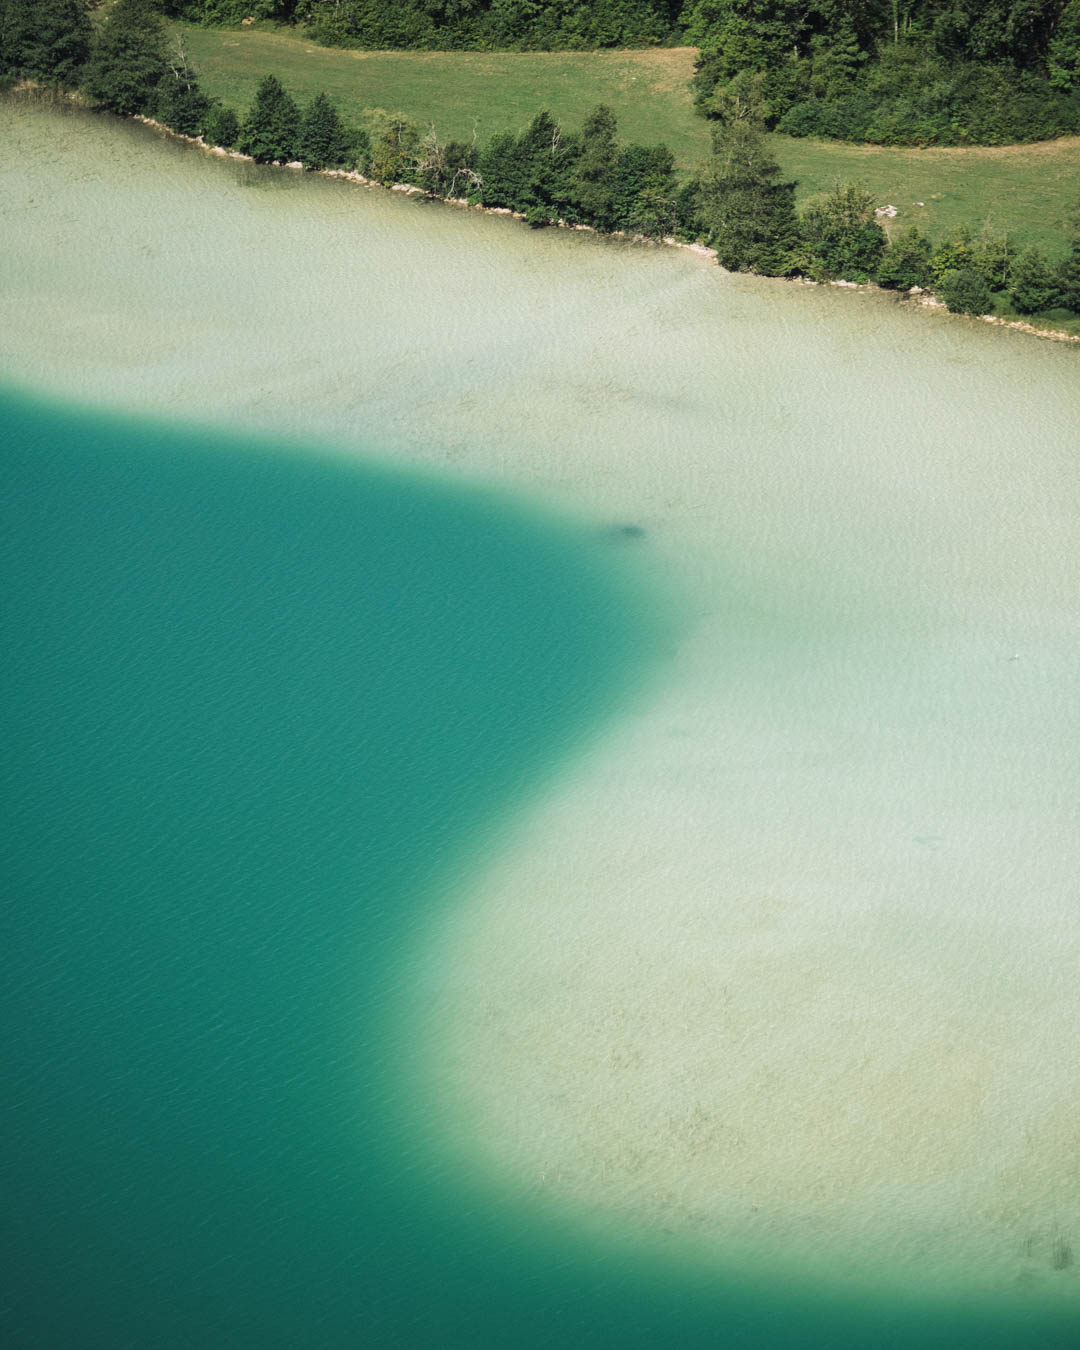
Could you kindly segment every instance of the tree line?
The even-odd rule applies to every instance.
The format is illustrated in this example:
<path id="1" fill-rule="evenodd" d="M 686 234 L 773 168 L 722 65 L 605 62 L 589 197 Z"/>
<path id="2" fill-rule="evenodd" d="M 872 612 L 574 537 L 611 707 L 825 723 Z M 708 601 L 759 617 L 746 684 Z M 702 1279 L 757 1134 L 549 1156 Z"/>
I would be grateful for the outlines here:
<path id="1" fill-rule="evenodd" d="M 1046 139 L 1080 131 L 1080 0 L 542 0 L 363 0 L 161 0 L 168 13 L 197 23 L 235 23 L 246 17 L 304 24 L 309 35 L 325 43 L 374 49 L 574 49 L 685 42 L 699 47 L 695 87 L 698 109 L 711 116 L 716 90 L 742 71 L 761 72 L 766 78 L 771 124 L 789 134 L 888 144 L 1000 144 Z"/>
<path id="2" fill-rule="evenodd" d="M 169 13 L 199 23 L 236 23 L 245 18 L 269 18 L 284 22 L 305 24 L 311 36 L 330 45 L 351 46 L 373 49 L 481 50 L 556 50 L 651 44 L 671 40 L 684 7 L 681 0 L 513 0 L 397 0 L 393 5 L 381 0 L 166 0 Z"/>
<path id="3" fill-rule="evenodd" d="M 1015 310 L 1027 315 L 1061 307 L 1080 314 L 1080 205 L 1070 223 L 1068 252 L 1052 261 L 1036 246 L 1017 251 L 1007 235 L 988 231 L 977 237 L 965 226 L 936 243 L 913 225 L 890 239 L 879 221 L 873 196 L 858 184 L 838 182 L 830 192 L 807 202 L 801 214 L 795 207 L 795 183 L 782 181 L 780 169 L 768 146 L 764 75 L 741 74 L 720 89 L 716 98 L 712 157 L 696 185 L 696 225 L 700 234 L 717 250 L 718 261 L 730 270 L 875 284 L 895 290 L 935 290 L 953 311 L 971 314 L 991 313 L 996 295 L 1007 295 Z"/>
<path id="4" fill-rule="evenodd" d="M 0 72 L 80 90 L 93 105 L 123 115 L 148 114 L 183 134 L 250 155 L 259 163 L 302 163 L 306 169 L 353 169 L 384 184 L 407 183 L 430 195 L 520 212 L 533 227 L 562 223 L 653 238 L 707 243 L 727 270 L 876 284 L 896 290 L 933 289 L 957 312 L 990 313 L 996 295 L 1006 295 L 1020 313 L 1042 313 L 1061 307 L 1080 314 L 1080 212 L 1072 222 L 1068 251 L 1054 260 L 1033 246 L 1017 252 L 1008 236 L 962 229 L 935 243 L 913 226 L 889 239 L 880 222 L 872 196 L 858 184 L 842 183 L 797 210 L 794 182 L 784 181 L 768 142 L 767 76 L 743 72 L 715 90 L 712 154 L 701 173 L 680 181 L 669 147 L 621 143 L 615 113 L 601 104 L 586 117 L 580 132 L 566 131 L 544 110 L 520 133 L 498 133 L 487 142 L 442 140 L 433 126 L 424 129 L 403 114 L 374 110 L 363 127 L 347 123 L 324 92 L 301 107 L 276 76 L 266 75 L 244 115 L 206 96 L 179 40 L 171 44 L 152 0 L 117 0 L 96 32 L 91 28 L 84 0 L 0 0 Z"/>
<path id="5" fill-rule="evenodd" d="M 1046 139 L 1080 131 L 1080 0 L 695 0 L 687 9 L 686 38 L 700 47 L 695 84 L 697 106 L 708 115 L 715 115 L 715 99 L 728 81 L 746 71 L 762 73 L 771 125 L 788 134 L 888 144 L 1002 144 Z"/>
<path id="6" fill-rule="evenodd" d="M 302 25 L 309 36 L 326 43 L 375 49 L 574 49 L 686 42 L 699 47 L 694 84 L 696 106 L 705 116 L 715 116 L 729 81 L 747 72 L 763 75 L 767 125 L 787 134 L 896 145 L 1018 143 L 1080 132 L 1080 0 L 396 0 L 391 6 L 382 0 L 156 0 L 154 7 L 164 15 L 209 25 L 264 18 Z M 13 10 L 17 28 L 26 9 L 54 14 L 53 0 L 0 0 L 0 11 Z M 69 11 L 85 6 L 85 0 L 64 0 Z"/>

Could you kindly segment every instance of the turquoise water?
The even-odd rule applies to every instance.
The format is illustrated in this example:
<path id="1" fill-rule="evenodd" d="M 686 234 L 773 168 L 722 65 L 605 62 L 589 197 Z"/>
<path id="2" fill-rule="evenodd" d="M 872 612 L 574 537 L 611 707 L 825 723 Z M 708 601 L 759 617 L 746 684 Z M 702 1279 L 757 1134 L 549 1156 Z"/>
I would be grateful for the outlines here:
<path id="1" fill-rule="evenodd" d="M 5 682 L 3 1001 L 7 1089 L 3 1144 L 4 1345 L 23 1347 L 109 1347 L 844 1346 L 1055 1347 L 1075 1344 L 1075 1328 L 1053 1314 L 808 1297 L 768 1278 L 686 1275 L 651 1249 L 601 1245 L 478 1191 L 438 1159 L 439 1114 L 409 1080 L 409 946 L 472 849 L 645 670 L 663 635 L 631 572 L 633 554 L 648 541 L 614 530 L 575 530 L 493 499 L 322 457 L 54 407 L 7 397 L 3 558 Z"/>

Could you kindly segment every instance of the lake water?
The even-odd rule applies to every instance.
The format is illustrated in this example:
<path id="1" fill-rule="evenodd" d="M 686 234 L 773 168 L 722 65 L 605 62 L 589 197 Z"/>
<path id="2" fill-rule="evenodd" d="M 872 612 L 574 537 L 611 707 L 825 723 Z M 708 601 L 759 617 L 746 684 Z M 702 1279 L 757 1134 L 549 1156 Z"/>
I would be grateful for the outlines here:
<path id="1" fill-rule="evenodd" d="M 1066 1347 L 1080 1335 L 1078 670 L 1080 353 L 875 297 L 727 276 L 692 254 L 522 226 L 350 184 L 214 159 L 137 126 L 8 102 L 2 109 L 4 467 L 5 805 L 5 1343 L 30 1346 L 836 1345 Z"/>

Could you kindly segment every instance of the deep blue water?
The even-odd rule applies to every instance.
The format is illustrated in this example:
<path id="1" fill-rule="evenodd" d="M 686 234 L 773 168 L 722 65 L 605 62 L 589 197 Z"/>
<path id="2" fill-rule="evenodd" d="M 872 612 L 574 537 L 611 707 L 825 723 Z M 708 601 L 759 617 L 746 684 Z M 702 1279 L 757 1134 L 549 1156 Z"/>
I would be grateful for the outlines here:
<path id="1" fill-rule="evenodd" d="M 233 1347 L 834 1346 L 1067 1347 L 1077 1330 L 1048 1315 L 886 1305 L 874 1297 L 810 1300 L 762 1272 L 753 1281 L 685 1275 L 647 1252 L 606 1250 L 504 1204 L 474 1200 L 428 1145 L 439 1126 L 408 1082 L 410 993 L 402 956 L 459 868 L 492 826 L 645 669 L 662 626 L 632 579 L 625 534 L 576 530 L 485 497 L 332 459 L 6 398 L 3 405 L 3 906 L 0 952 L 4 1066 L 1 1343 L 12 1348 Z"/>

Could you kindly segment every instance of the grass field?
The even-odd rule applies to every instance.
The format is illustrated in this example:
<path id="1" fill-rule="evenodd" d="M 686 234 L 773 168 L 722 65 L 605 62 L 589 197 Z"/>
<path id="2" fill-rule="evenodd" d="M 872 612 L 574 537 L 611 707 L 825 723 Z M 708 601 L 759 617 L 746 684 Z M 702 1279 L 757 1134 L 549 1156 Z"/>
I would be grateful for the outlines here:
<path id="1" fill-rule="evenodd" d="M 469 138 L 475 129 L 482 144 L 499 130 L 520 130 L 545 106 L 566 128 L 578 128 L 589 109 L 604 101 L 616 111 L 622 140 L 668 143 L 685 170 L 703 163 L 709 151 L 709 125 L 692 111 L 689 87 L 695 53 L 691 48 L 577 53 L 488 53 L 374 52 L 328 49 L 274 28 L 202 29 L 183 26 L 184 41 L 208 91 L 242 112 L 250 103 L 260 77 L 273 72 L 302 100 L 324 89 L 353 120 L 374 106 L 400 111 L 425 125 L 433 121 L 444 137 Z M 882 204 L 893 203 L 900 211 L 890 230 L 915 222 L 934 238 L 965 222 L 977 231 L 987 224 L 1057 252 L 1063 248 L 1062 231 L 1068 207 L 1080 200 L 1080 137 L 1032 146 L 959 149 L 891 149 L 774 137 L 774 147 L 785 173 L 798 180 L 801 201 L 842 178 L 863 181 Z"/>

